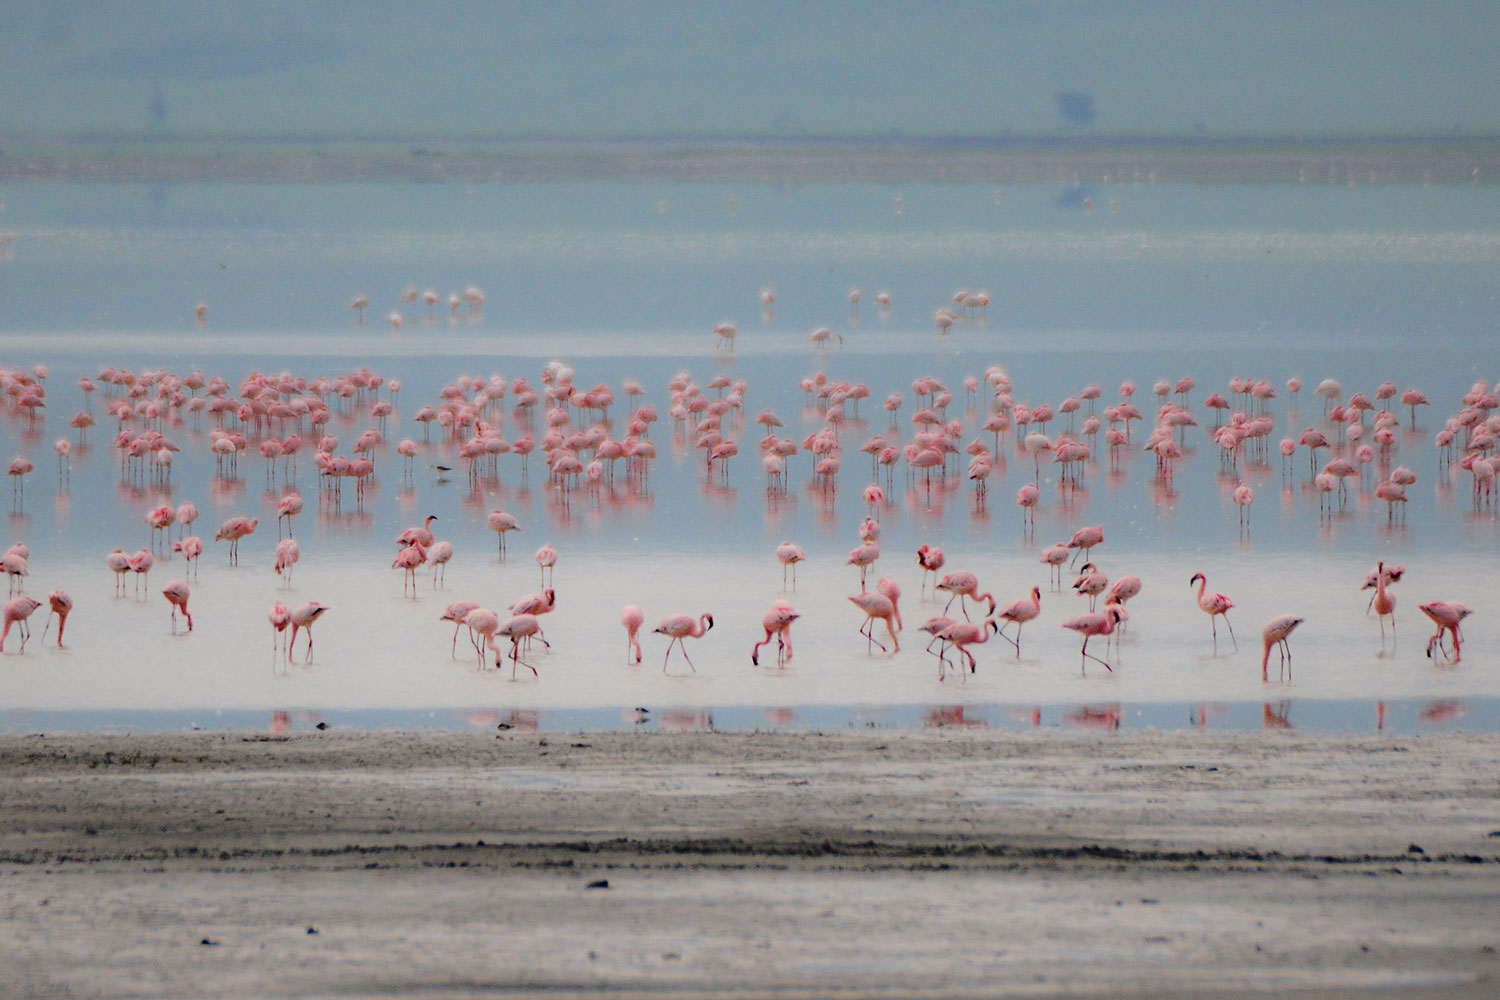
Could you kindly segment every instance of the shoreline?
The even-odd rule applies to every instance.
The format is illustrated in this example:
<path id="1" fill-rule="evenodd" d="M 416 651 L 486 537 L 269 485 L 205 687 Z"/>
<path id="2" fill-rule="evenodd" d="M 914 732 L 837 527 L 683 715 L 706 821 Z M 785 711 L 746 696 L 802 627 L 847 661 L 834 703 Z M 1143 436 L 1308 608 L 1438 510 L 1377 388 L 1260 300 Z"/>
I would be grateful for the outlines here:
<path id="1" fill-rule="evenodd" d="M 557 181 L 810 183 L 823 182 L 902 183 L 957 182 L 1046 183 L 1363 183 L 1490 184 L 1500 180 L 1500 136 L 1268 137 L 1079 136 L 957 137 L 724 136 L 559 138 L 414 136 L 410 137 L 211 136 L 124 133 L 80 136 L 12 135 L 0 149 L 0 181 L 320 183 L 424 181 L 525 183 Z"/>
<path id="2" fill-rule="evenodd" d="M 1211 996 L 1293 988 L 1349 995 L 1489 996 L 1500 969 L 1494 918 L 1500 910 L 1500 736 L 1338 736 L 1138 733 L 1102 738 L 1060 732 L 688 733 L 332 733 L 0 736 L 0 959 L 34 995 L 449 995 L 482 996 L 642 990 L 713 996 L 892 994 L 1104 996 L 1135 992 Z M 150 988 L 121 989 L 135 975 Z"/>

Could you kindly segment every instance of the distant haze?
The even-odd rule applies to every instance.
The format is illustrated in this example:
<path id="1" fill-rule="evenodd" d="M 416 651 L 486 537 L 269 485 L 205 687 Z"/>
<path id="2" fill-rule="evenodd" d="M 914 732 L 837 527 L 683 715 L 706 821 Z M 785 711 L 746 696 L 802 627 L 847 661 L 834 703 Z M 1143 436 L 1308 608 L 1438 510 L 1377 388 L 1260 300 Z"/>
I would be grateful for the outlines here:
<path id="1" fill-rule="evenodd" d="M 1500 90 L 1495 87 L 1500 21 L 1493 3 L 1247 2 L 1186 3 L 1109 0 L 973 3 L 559 3 L 319 4 L 273 0 L 252 5 L 9 3 L 0 9 L 0 152 L 17 136 L 421 137 L 771 135 L 907 136 L 1450 136 L 1500 133 Z"/>

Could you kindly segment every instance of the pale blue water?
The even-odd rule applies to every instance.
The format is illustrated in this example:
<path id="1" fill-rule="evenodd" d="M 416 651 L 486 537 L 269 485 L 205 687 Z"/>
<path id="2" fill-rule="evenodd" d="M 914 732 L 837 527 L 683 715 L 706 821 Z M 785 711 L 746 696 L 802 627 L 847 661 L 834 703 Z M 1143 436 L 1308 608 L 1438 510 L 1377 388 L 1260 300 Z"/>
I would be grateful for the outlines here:
<path id="1" fill-rule="evenodd" d="M 564 727 L 682 711 L 681 725 L 914 725 L 957 721 L 945 705 L 992 725 L 1067 724 L 1089 705 L 1124 725 L 1260 725 L 1281 715 L 1310 728 L 1374 729 L 1383 700 L 1391 727 L 1494 726 L 1500 674 L 1487 584 L 1474 568 L 1496 550 L 1495 506 L 1471 503 L 1467 472 L 1440 472 L 1432 434 L 1474 380 L 1496 380 L 1494 264 L 1500 244 L 1500 192 L 1490 187 L 1350 186 L 1091 184 L 1092 212 L 1068 185 L 647 184 L 421 185 L 7 184 L 0 230 L 12 237 L 0 270 L 0 365 L 48 365 L 48 406 L 36 428 L 12 412 L 0 424 L 0 455 L 27 454 L 37 466 L 7 526 L 33 549 L 28 594 L 65 586 L 78 602 L 64 651 L 33 638 L 21 656 L 10 637 L 0 667 L 6 729 L 154 727 L 233 724 L 446 725 L 537 718 Z M 146 545 L 151 489 L 121 480 L 107 419 L 71 457 L 71 486 L 60 489 L 51 445 L 83 402 L 75 380 L 103 366 L 200 368 L 236 383 L 252 370 L 336 375 L 362 364 L 404 383 L 388 442 L 421 433 L 410 417 L 457 374 L 538 377 L 549 359 L 565 359 L 582 388 L 636 377 L 665 414 L 668 379 L 683 369 L 704 385 L 718 371 L 747 381 L 745 422 L 727 490 L 708 482 L 701 457 L 664 422 L 651 431 L 662 455 L 647 488 L 560 497 L 535 454 L 524 485 L 516 456 L 502 457 L 500 479 L 470 491 L 450 444 L 429 444 L 408 482 L 389 453 L 365 504 L 319 502 L 309 456 L 299 465 L 301 562 L 287 591 L 271 571 L 275 499 L 258 456 L 242 458 L 237 479 L 216 479 L 204 425 L 169 428 L 181 445 L 169 498 L 199 503 L 204 540 L 232 513 L 261 517 L 236 569 L 210 540 L 193 592 L 194 634 L 172 637 L 160 586 L 183 571 L 179 560 L 158 563 L 143 600 L 112 598 L 104 553 Z M 1235 374 L 1263 376 L 1277 386 L 1275 441 L 1323 418 L 1311 387 L 1326 375 L 1370 394 L 1386 378 L 1431 397 L 1394 457 L 1419 474 L 1403 524 L 1358 489 L 1340 515 L 1321 519 L 1302 449 L 1285 488 L 1279 458 L 1243 470 L 1257 497 L 1244 536 L 1215 449 L 1198 430 L 1169 492 L 1137 450 L 1112 477 L 1102 451 L 1082 490 L 1064 491 L 1046 467 L 1034 541 L 1024 536 L 1014 494 L 1033 469 L 1007 440 L 984 507 L 963 482 L 929 492 L 897 473 L 884 511 L 880 572 L 901 582 L 906 626 L 899 655 L 868 654 L 850 603 L 859 575 L 847 565 L 870 474 L 858 442 L 887 428 L 878 400 L 900 390 L 904 435 L 915 374 L 935 374 L 952 389 L 968 442 L 985 412 L 964 399 L 961 379 L 998 363 L 1011 375 L 1016 401 L 1053 404 L 1097 380 L 1108 402 L 1126 377 L 1149 413 L 1153 380 L 1192 374 L 1195 406 Z M 1043 615 L 1023 632 L 1022 655 L 995 641 L 979 649 L 979 672 L 942 682 L 914 627 L 941 606 L 921 599 L 913 551 L 922 541 L 946 547 L 949 569 L 972 568 L 1003 603 L 1042 585 Z M 545 540 L 558 547 L 559 609 L 543 621 L 555 648 L 522 683 L 443 655 L 442 606 L 464 596 L 498 608 L 539 585 L 531 553 Z M 755 412 L 770 406 L 798 441 L 823 423 L 798 386 L 814 370 L 870 385 L 833 499 L 812 490 L 806 456 L 796 457 L 788 495 L 770 498 L 753 452 Z M 1105 573 L 1145 579 L 1112 673 L 1080 666 L 1077 638 L 1057 625 L 1087 607 L 1082 597 L 1049 591 L 1038 550 L 1096 522 L 1108 540 L 1092 554 Z M 689 649 L 701 673 L 661 672 L 664 641 L 644 636 L 645 664 L 626 666 L 618 608 L 639 603 L 650 625 L 670 611 L 713 611 L 717 627 Z M 402 597 L 391 538 L 429 512 L 458 550 L 444 587 Z M 266 608 L 313 598 L 329 603 L 312 665 L 273 672 Z M 482 319 L 451 322 L 418 306 L 398 331 L 382 321 L 408 284 L 447 292 L 477 283 L 488 295 Z M 1473 608 L 1460 664 L 1429 661 L 1419 601 L 1460 599 Z M 766 606 L 785 595 L 802 611 L 788 668 L 752 668 L 747 657 Z M 1358 582 L 1377 559 L 1404 563 L 1397 641 L 1383 643 Z M 1295 682 L 1260 683 L 1258 626 L 1287 610 L 1308 618 L 1293 638 Z M 1212 645 L 1186 579 L 1197 570 L 1234 599 L 1239 648 Z M 989 317 L 938 336 L 930 316 L 958 287 L 990 291 Z M 516 512 L 524 528 L 502 565 L 483 517 L 494 506 Z M 794 592 L 783 594 L 774 546 L 789 537 L 809 550 Z M 351 411 L 333 422 L 345 452 L 371 419 Z M 805 338 L 824 324 L 844 334 L 842 347 L 817 352 Z M 735 352 L 716 351 L 712 325 L 738 322 Z M 361 326 L 346 305 L 357 291 L 373 302 Z M 525 430 L 508 410 L 501 429 L 511 441 Z M 763 315 L 757 293 L 775 287 L 774 314 Z M 1283 386 L 1295 374 L 1307 385 L 1294 404 Z M 198 300 L 211 308 L 201 330 L 191 316 Z M 432 464 L 459 466 L 443 482 Z"/>

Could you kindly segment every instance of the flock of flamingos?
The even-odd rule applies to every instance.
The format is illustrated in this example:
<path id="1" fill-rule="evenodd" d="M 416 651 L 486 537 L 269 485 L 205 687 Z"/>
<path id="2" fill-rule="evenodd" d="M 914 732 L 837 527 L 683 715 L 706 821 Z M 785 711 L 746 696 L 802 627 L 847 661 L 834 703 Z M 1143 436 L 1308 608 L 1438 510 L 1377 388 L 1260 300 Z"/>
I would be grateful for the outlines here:
<path id="1" fill-rule="evenodd" d="M 170 503 L 173 459 L 183 432 L 211 451 L 217 477 L 238 477 L 244 456 L 260 455 L 268 483 L 280 482 L 274 568 L 287 581 L 302 552 L 292 524 L 305 505 L 298 488 L 298 460 L 315 471 L 319 505 L 359 504 L 377 468 L 409 480 L 419 456 L 442 475 L 466 473 L 475 491 L 498 479 L 502 455 L 526 478 L 532 451 L 544 460 L 550 504 L 614 483 L 619 464 L 633 487 L 644 489 L 657 453 L 655 426 L 662 416 L 639 381 L 623 379 L 624 418 L 610 417 L 619 397 L 608 385 L 581 388 L 567 364 L 551 362 L 533 383 L 525 377 L 459 378 L 403 416 L 400 381 L 362 368 L 336 377 L 251 373 L 235 383 L 220 375 L 104 367 L 76 380 L 76 410 L 55 445 L 59 491 L 69 488 L 71 451 L 91 434 L 111 434 L 123 479 L 148 484 L 158 501 L 142 511 L 151 539 L 133 552 L 118 547 L 104 557 L 120 595 L 134 578 L 139 589 L 157 560 L 183 557 L 188 570 L 160 591 L 190 632 L 190 582 L 204 547 L 193 502 Z M 721 374 L 700 385 L 685 371 L 669 379 L 665 411 L 676 447 L 701 450 L 705 481 L 727 480 L 746 430 L 770 498 L 786 490 L 792 462 L 806 455 L 815 490 L 833 492 L 868 455 L 869 483 L 861 488 L 870 512 L 846 563 L 859 571 L 859 593 L 848 597 L 862 615 L 867 648 L 899 650 L 901 588 L 891 576 L 868 582 L 880 553 L 880 515 L 899 469 L 913 488 L 970 483 L 976 505 L 985 503 L 994 467 L 1006 448 L 1032 476 L 1015 494 L 1025 532 L 1044 487 L 1065 490 L 1102 462 L 1114 465 L 1127 447 L 1153 452 L 1158 480 L 1169 485 L 1187 433 L 1205 435 L 1219 451 L 1223 470 L 1236 478 L 1243 462 L 1269 463 L 1277 424 L 1270 404 L 1279 389 L 1264 379 L 1236 378 L 1194 407 L 1192 378 L 1154 384 L 1151 403 L 1127 380 L 1108 402 L 1100 385 L 1091 383 L 1055 405 L 1018 402 L 1005 370 L 995 367 L 962 380 L 968 406 L 954 406 L 954 392 L 933 377 L 919 377 L 883 397 L 887 432 L 856 442 L 848 426 L 871 389 L 817 372 L 800 384 L 818 427 L 799 441 L 783 435 L 783 419 L 764 408 L 747 427 L 746 385 Z M 1387 518 L 1398 519 L 1416 473 L 1394 462 L 1404 406 L 1414 432 L 1423 393 L 1386 382 L 1367 395 L 1326 379 L 1312 390 L 1323 399 L 1319 425 L 1279 438 L 1283 477 L 1296 477 L 1302 451 L 1325 511 L 1343 504 L 1350 480 L 1387 503 Z M 925 543 L 916 551 L 924 595 L 948 595 L 943 611 L 922 624 L 940 671 L 977 667 L 971 647 L 999 635 L 1020 652 L 1022 627 L 1041 615 L 1041 588 L 1002 605 L 968 571 L 944 571 L 943 550 Z M 1059 623 L 1081 636 L 1080 658 L 1108 668 L 1109 640 L 1128 624 L 1127 604 L 1142 588 L 1138 576 L 1108 580 L 1089 558 L 1106 533 L 1096 524 L 1041 552 L 1057 590 L 1081 559 L 1072 589 L 1089 599 L 1090 611 Z M 453 643 L 466 628 L 481 665 L 536 668 L 526 657 L 557 597 L 548 577 L 559 555 L 547 544 L 536 553 L 544 587 L 498 612 L 471 601 L 454 602 L 441 618 L 454 625 Z M 1495 391 L 1478 382 L 1435 430 L 1440 475 L 1470 474 L 1476 505 L 1492 505 L 1500 421 Z M 419 571 L 431 570 L 436 588 L 455 549 L 434 534 L 431 516 L 395 535 L 394 567 L 415 596 Z M 44 366 L 0 368 L 8 418 L 32 428 L 58 409 Z M 30 617 L 43 603 L 24 592 L 30 550 L 19 540 L 0 561 L 10 581 L 0 649 L 14 626 L 25 648 Z M 314 625 L 330 608 L 315 600 L 290 608 L 278 600 L 267 615 L 289 663 L 300 632 L 312 659 Z M 1435 625 L 1426 654 L 1459 659 L 1466 606 L 1433 600 L 1418 607 Z M 652 631 L 668 638 L 662 669 L 669 669 L 674 648 L 695 673 L 686 642 L 713 628 L 713 615 L 669 614 Z M 792 656 L 791 628 L 800 614 L 782 598 L 765 613 L 752 664 L 774 640 L 778 664 Z M 1365 581 L 1383 634 L 1394 618 L 1401 567 L 1381 562 Z M 1235 603 L 1198 573 L 1190 579 L 1216 645 L 1221 621 L 1237 647 L 1228 615 Z M 1273 648 L 1279 651 L 1282 678 L 1290 679 L 1290 636 L 1303 619 L 1287 613 L 1262 628 L 1263 682 Z M 256 533 L 268 509 L 230 518 L 213 535 L 235 565 L 241 540 Z M 620 612 L 630 659 L 639 664 L 644 614 L 632 604 Z M 21 454 L 10 463 L 14 510 L 21 510 L 35 461 Z M 517 518 L 498 508 L 486 515 L 502 562 Z M 792 592 L 803 549 L 789 541 L 777 547 L 785 591 Z M 63 590 L 52 590 L 46 631 L 55 615 L 59 646 L 74 602 Z M 1232 491 L 1245 531 L 1255 495 L 1242 480 Z M 344 426 L 362 430 L 347 446 L 331 431 Z M 733 349 L 733 333 L 716 327 L 720 349 Z M 1294 401 L 1302 386 L 1295 377 L 1283 386 Z M 813 334 L 817 350 L 834 348 L 828 336 Z M 517 437 L 502 436 L 507 410 Z M 1103 636 L 1104 657 L 1088 651 Z"/>

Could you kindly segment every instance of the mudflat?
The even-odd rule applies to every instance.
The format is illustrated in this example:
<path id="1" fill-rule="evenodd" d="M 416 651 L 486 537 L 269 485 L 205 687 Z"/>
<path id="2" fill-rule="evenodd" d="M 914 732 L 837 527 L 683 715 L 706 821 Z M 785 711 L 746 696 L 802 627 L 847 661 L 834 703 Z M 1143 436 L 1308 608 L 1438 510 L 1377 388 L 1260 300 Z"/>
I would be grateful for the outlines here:
<path id="1" fill-rule="evenodd" d="M 773 996 L 1226 996 L 1252 994 L 1490 997 L 1500 990 L 1500 736 L 1452 734 L 1413 736 L 973 731 L 793 733 L 542 733 L 539 732 L 0 736 L 0 996 L 253 997 L 586 995 Z"/>

